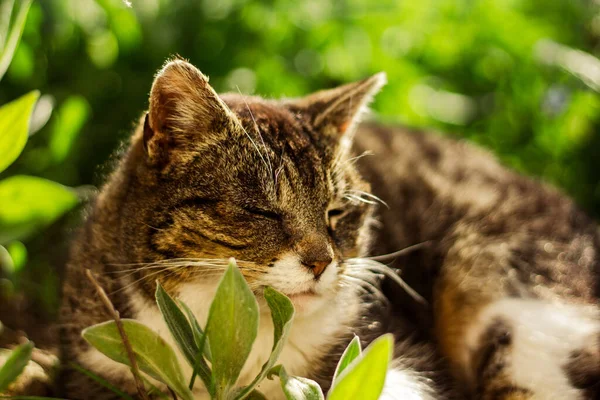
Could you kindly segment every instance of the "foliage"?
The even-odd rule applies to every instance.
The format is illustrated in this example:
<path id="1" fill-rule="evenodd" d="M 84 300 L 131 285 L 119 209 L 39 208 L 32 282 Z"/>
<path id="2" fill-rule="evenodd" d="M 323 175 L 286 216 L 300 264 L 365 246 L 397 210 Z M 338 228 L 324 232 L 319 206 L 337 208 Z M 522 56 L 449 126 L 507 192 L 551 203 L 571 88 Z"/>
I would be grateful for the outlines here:
<path id="1" fill-rule="evenodd" d="M 187 400 L 194 399 L 184 380 L 183 375 L 174 350 L 163 339 L 150 328 L 135 320 L 123 319 L 123 324 L 126 334 L 131 340 L 132 347 L 140 370 L 146 373 L 153 378 L 163 382 L 176 392 L 182 399 Z M 105 355 L 118 362 L 128 365 L 129 361 L 116 324 L 113 320 L 87 328 L 82 333 L 83 338 Z"/>
<path id="2" fill-rule="evenodd" d="M 0 367 L 0 393 L 6 390 L 9 386 L 21 373 L 25 368 L 31 358 L 31 354 L 34 346 L 32 342 L 28 342 L 19 346 L 14 350 L 12 352 L 2 367 Z"/>
<path id="3" fill-rule="evenodd" d="M 187 316 L 158 282 L 156 292 L 157 303 L 174 340 L 184 358 L 194 370 L 193 374 L 199 373 L 206 389 L 213 399 L 236 400 L 265 398 L 255 389 L 264 378 L 278 375 L 286 398 L 293 400 L 308 400 L 325 398 L 317 383 L 306 378 L 289 376 L 282 365 L 274 366 L 287 338 L 294 314 L 293 305 L 287 297 L 271 288 L 265 288 L 263 295 L 270 309 L 274 328 L 274 343 L 271 354 L 258 375 L 247 387 L 235 386 L 241 370 L 245 363 L 257 334 L 259 319 L 258 306 L 254 295 L 233 260 L 221 279 L 211 305 L 205 332 L 189 308 L 180 303 L 187 312 Z M 382 391 L 393 342 L 390 334 L 377 339 L 362 355 L 357 337 L 350 343 L 338 365 L 335 382 L 327 398 L 334 399 L 377 399 Z M 193 376 L 189 388 L 185 385 L 183 376 L 174 351 L 167 342 L 149 328 L 134 320 L 122 320 L 140 370 L 171 388 L 183 399 L 192 399 Z M 84 329 L 82 335 L 91 345 L 112 359 L 126 365 L 131 365 L 114 320 Z M 212 364 L 209 368 L 203 346 L 210 342 Z"/>
<path id="4" fill-rule="evenodd" d="M 74 192 L 50 180 L 26 175 L 15 175 L 0 181 L 0 267 L 0 271 L 13 275 L 20 271 L 27 259 L 25 246 L 19 241 L 27 238 L 53 222 L 77 204 L 79 199 Z M 0 107 L 0 173 L 12 164 L 22 152 L 32 131 L 30 124 L 34 107 L 40 95 L 39 90 L 34 90 Z M 31 4 L 31 0 L 4 0 L 0 4 L 0 81 L 8 69 L 22 34 Z"/>

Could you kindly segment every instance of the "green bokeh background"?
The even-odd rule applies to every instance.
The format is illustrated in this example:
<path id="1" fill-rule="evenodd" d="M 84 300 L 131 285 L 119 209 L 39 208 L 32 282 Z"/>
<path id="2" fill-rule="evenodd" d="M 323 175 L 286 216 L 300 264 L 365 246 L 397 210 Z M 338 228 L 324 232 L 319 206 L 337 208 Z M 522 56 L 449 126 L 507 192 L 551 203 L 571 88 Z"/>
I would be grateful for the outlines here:
<path id="1" fill-rule="evenodd" d="M 599 58 L 600 3 L 592 0 L 289 0 L 131 0 L 131 9 L 121 0 L 36 0 L 31 8 L 23 36 L 7 74 L 0 86 L 0 105 L 37 88 L 43 96 L 33 117 L 34 133 L 21 157 L 0 178 L 23 174 L 45 177 L 86 193 L 90 184 L 98 187 L 109 170 L 111 157 L 127 137 L 146 106 L 153 74 L 171 54 L 180 54 L 199 67 L 218 91 L 238 91 L 271 97 L 294 96 L 362 78 L 379 71 L 387 71 L 389 83 L 372 106 L 382 121 L 434 129 L 467 138 L 493 150 L 507 165 L 560 186 L 596 217 L 600 216 L 600 62 Z M 66 252 L 66 239 L 78 220 L 76 211 L 45 230 L 25 239 L 26 253 L 20 241 L 6 246 L 21 259 L 22 269 L 4 280 L 0 288 L 39 304 L 41 312 L 55 311 L 57 283 Z"/>

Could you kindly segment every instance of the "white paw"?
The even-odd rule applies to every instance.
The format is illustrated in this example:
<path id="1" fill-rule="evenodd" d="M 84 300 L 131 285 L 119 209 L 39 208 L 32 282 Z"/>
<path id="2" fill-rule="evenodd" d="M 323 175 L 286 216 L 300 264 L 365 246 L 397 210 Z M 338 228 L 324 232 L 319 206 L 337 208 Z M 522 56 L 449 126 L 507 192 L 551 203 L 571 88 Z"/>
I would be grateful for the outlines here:
<path id="1" fill-rule="evenodd" d="M 597 339 L 600 332 L 600 325 L 597 310 L 585 306 L 560 304 L 528 299 L 505 299 L 488 305 L 480 315 L 467 336 L 468 349 L 465 355 L 465 361 L 471 371 L 475 371 L 472 354 L 476 353 L 487 341 L 496 339 L 491 337 L 490 326 L 501 323 L 505 328 L 504 350 L 506 354 L 502 361 L 503 375 L 513 386 L 531 391 L 533 399 L 559 400 L 581 399 L 585 398 L 584 390 L 574 382 L 568 366 L 573 366 L 574 357 L 590 347 Z"/>
<path id="2" fill-rule="evenodd" d="M 424 379 L 419 377 L 417 373 L 409 369 L 401 369 L 390 369 L 387 374 L 383 392 L 379 398 L 379 400 L 434 400 L 433 390 L 429 387 Z"/>

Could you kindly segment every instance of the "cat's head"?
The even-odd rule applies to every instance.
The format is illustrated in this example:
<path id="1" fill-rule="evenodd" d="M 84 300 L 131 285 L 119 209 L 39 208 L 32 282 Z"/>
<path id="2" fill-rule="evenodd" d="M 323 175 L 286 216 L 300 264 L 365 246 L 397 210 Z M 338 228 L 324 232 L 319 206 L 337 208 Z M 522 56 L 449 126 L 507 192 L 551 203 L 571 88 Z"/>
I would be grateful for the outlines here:
<path id="1" fill-rule="evenodd" d="M 368 225 L 373 203 L 368 184 L 361 179 L 355 168 L 350 147 L 358 118 L 372 97 L 385 84 L 385 76 L 381 74 L 331 90 L 320 91 L 304 98 L 275 101 L 236 94 L 217 95 L 201 72 L 185 61 L 177 59 L 167 63 L 157 74 L 151 90 L 149 111 L 133 140 L 130 160 L 124 164 L 131 176 L 129 193 L 123 205 L 127 220 L 127 240 L 135 244 L 125 248 L 131 261 L 179 260 L 157 268 L 140 269 L 137 274 L 150 289 L 157 278 L 176 291 L 179 284 L 220 276 L 229 257 L 235 257 L 252 289 L 259 293 L 264 286 L 269 285 L 295 298 L 334 295 L 340 287 L 346 259 L 362 255 L 368 239 Z"/>

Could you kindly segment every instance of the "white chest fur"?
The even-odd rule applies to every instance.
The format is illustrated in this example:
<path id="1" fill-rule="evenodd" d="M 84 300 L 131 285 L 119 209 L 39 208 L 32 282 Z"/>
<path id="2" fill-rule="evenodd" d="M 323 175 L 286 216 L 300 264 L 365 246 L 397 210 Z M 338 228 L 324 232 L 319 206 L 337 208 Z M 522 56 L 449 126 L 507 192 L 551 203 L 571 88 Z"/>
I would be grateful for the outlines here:
<path id="1" fill-rule="evenodd" d="M 352 296 L 338 296 L 323 302 L 322 307 L 308 315 L 296 314 L 288 340 L 277 362 L 284 365 L 290 375 L 305 376 L 317 367 L 315 364 L 331 344 L 335 343 L 339 334 L 358 313 L 358 302 L 352 300 Z M 273 343 L 273 327 L 269 311 L 261 309 L 260 321 L 258 335 L 238 381 L 238 385 L 245 385 L 251 382 L 258 373 L 270 354 Z M 216 284 L 186 284 L 180 291 L 179 299 L 186 303 L 193 311 L 201 324 L 205 325 L 210 305 L 216 289 Z M 150 327 L 175 348 L 177 348 L 156 305 L 138 295 L 133 295 L 132 300 L 137 320 Z M 284 399 L 278 380 L 265 379 L 259 386 L 259 390 L 270 399 Z M 192 369 L 182 355 L 177 351 L 180 362 L 185 376 L 191 376 Z M 199 381 L 194 391 L 196 399 L 209 399 L 209 397 Z"/>

